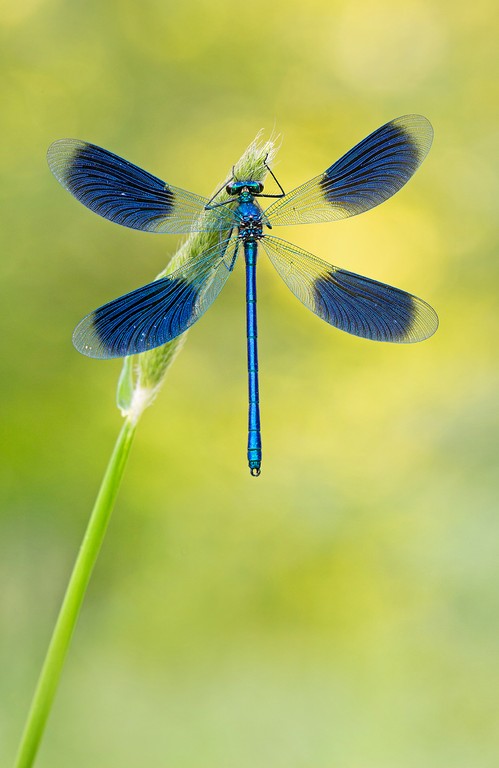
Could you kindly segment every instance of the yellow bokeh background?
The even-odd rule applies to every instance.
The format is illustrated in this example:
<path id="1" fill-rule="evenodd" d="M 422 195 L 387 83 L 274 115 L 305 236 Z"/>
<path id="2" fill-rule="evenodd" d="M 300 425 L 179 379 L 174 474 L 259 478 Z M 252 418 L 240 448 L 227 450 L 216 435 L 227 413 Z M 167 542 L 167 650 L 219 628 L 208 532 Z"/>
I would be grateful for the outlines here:
<path id="1" fill-rule="evenodd" d="M 432 3 L 427 0 L 283 0 L 249 3 L 200 0 L 5 0 L 0 11 L 2 305 L 0 515 L 0 765 L 11 764 L 60 601 L 109 454 L 120 426 L 114 391 L 121 364 L 84 359 L 71 346 L 72 327 L 89 310 L 148 281 L 163 268 L 182 238 L 156 237 L 114 226 L 80 206 L 55 182 L 45 163 L 46 147 L 58 137 L 76 137 L 102 145 L 176 185 L 208 196 L 259 131 L 281 136 L 275 171 L 287 191 L 320 172 L 380 124 L 405 113 L 422 112 L 434 125 L 435 141 L 427 160 L 406 188 L 380 208 L 337 224 L 284 228 L 277 233 L 331 263 L 401 287 L 429 301 L 439 311 L 440 327 L 433 339 L 415 346 L 378 345 L 330 328 L 300 305 L 262 256 L 259 266 L 259 326 L 264 464 L 260 479 L 249 478 L 245 456 L 247 402 L 243 271 L 240 265 L 213 307 L 192 330 L 154 406 L 143 417 L 107 537 L 83 609 L 37 764 L 41 768 L 120 767 L 188 768 L 495 768 L 499 763 L 498 353 L 498 113 L 497 6 L 492 0 Z"/>

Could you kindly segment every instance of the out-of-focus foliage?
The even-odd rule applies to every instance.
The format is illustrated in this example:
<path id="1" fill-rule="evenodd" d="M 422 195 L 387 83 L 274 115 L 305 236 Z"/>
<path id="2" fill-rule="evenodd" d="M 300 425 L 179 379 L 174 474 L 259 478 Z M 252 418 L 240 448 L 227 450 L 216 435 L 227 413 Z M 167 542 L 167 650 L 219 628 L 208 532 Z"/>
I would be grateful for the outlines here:
<path id="1" fill-rule="evenodd" d="M 87 360 L 71 348 L 71 329 L 86 312 L 155 276 L 181 241 L 121 229 L 84 210 L 53 180 L 45 164 L 45 148 L 56 138 L 72 136 L 103 145 L 178 186 L 208 195 L 260 129 L 281 134 L 283 143 L 274 169 L 286 190 L 318 173 L 377 126 L 403 113 L 419 112 L 431 118 L 436 136 L 430 155 L 409 185 L 379 209 L 343 222 L 275 231 L 324 259 L 414 292 L 437 307 L 442 324 L 434 339 L 416 346 L 377 345 L 335 331 L 304 310 L 262 257 L 259 278 L 264 465 L 260 479 L 250 479 L 245 460 L 246 401 L 243 278 L 241 266 L 209 313 L 193 328 L 160 396 L 140 426 L 128 472 L 79 624 L 38 764 L 42 768 L 112 767 L 241 768 L 496 768 L 498 752 L 498 455 L 499 443 L 497 174 L 497 7 L 492 0 L 465 3 L 381 0 L 282 0 L 253 3 L 157 0 L 4 0 L 0 13 L 1 141 L 2 422 L 0 568 L 0 764 L 11 763 L 61 596 L 106 461 L 121 422 L 113 400 L 121 363 Z"/>

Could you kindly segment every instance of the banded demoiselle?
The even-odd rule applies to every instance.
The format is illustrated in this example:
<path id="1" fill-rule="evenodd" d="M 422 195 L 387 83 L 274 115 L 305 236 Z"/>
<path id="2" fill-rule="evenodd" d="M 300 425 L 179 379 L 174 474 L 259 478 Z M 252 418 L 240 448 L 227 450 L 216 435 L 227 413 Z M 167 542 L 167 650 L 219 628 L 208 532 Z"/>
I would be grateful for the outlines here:
<path id="1" fill-rule="evenodd" d="M 402 290 L 334 266 L 285 241 L 263 231 L 274 226 L 335 221 L 361 213 L 382 203 L 403 187 L 426 157 L 434 136 L 430 122 L 421 115 L 406 115 L 393 120 L 377 129 L 319 175 L 286 194 L 271 170 L 267 167 L 280 192 L 266 195 L 262 182 L 232 177 L 224 187 L 230 199 L 217 203 L 217 194 L 210 200 L 172 186 L 109 151 L 84 141 L 65 139 L 54 142 L 48 150 L 48 163 L 55 177 L 75 197 L 94 212 L 125 227 L 156 233 L 183 233 L 218 230 L 220 242 L 175 271 L 106 304 L 87 315 L 76 327 L 72 339 L 77 350 L 90 357 L 105 359 L 141 353 L 168 342 L 187 330 L 211 306 L 234 268 L 240 250 L 244 252 L 246 268 L 246 307 L 249 407 L 248 443 L 247 456 L 251 475 L 259 476 L 262 458 L 259 401 L 256 295 L 256 268 L 259 243 L 263 247 L 274 267 L 297 298 L 322 319 L 341 330 L 367 339 L 390 342 L 419 342 L 431 336 L 439 326 L 436 312 L 426 302 Z M 258 201 L 264 198 L 276 198 L 264 211 Z"/>

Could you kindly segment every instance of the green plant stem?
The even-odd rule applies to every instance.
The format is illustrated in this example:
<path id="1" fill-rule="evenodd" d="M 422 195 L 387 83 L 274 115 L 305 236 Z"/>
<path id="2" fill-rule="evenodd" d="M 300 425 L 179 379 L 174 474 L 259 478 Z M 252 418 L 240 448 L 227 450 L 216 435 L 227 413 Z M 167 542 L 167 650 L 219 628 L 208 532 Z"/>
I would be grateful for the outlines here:
<path id="1" fill-rule="evenodd" d="M 15 764 L 15 768 L 29 768 L 33 765 L 57 690 L 65 659 L 88 584 L 102 544 L 127 461 L 138 420 L 144 409 L 151 405 L 175 356 L 185 340 L 185 333 L 162 346 L 140 354 L 136 359 L 126 358 L 118 386 L 117 403 L 122 414 L 126 417 L 104 476 L 64 598 L 33 698 Z M 237 177 L 264 181 L 267 171 L 267 164 L 272 162 L 277 148 L 271 140 L 261 145 L 257 136 L 234 167 Z M 220 234 L 216 227 L 206 227 L 192 233 L 159 277 L 168 274 L 217 244 Z M 226 192 L 221 192 L 221 199 L 227 198 Z M 210 211 L 203 214 L 210 217 Z"/>
<path id="2" fill-rule="evenodd" d="M 31 705 L 14 768 L 29 768 L 33 765 L 58 686 L 64 662 L 88 584 L 103 541 L 121 482 L 135 432 L 136 422 L 126 419 L 120 432 L 106 470 L 70 579 L 52 636 Z"/>

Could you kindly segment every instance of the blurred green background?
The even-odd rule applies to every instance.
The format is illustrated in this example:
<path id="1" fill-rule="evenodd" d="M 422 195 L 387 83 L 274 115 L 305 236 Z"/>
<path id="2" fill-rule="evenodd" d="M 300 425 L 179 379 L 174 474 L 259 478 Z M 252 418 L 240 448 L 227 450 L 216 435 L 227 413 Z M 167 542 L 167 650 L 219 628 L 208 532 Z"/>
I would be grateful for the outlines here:
<path id="1" fill-rule="evenodd" d="M 156 402 L 143 418 L 103 551 L 93 577 L 39 757 L 39 768 L 153 766 L 183 768 L 496 768 L 499 763 L 498 435 L 497 176 L 498 113 L 497 6 L 492 0 L 432 3 L 428 0 L 283 0 L 251 3 L 159 0 L 4 0 L 0 14 L 2 78 L 1 132 L 2 299 L 0 609 L 0 765 L 11 764 L 60 601 L 103 471 L 121 423 L 113 401 L 121 363 L 84 359 L 71 346 L 71 329 L 88 310 L 148 281 L 164 266 L 181 239 L 148 235 L 113 226 L 76 203 L 53 179 L 45 163 L 46 148 L 55 138 L 74 136 L 102 145 L 177 185 L 208 196 L 260 129 L 282 136 L 275 172 L 287 190 L 318 173 L 375 128 L 398 115 L 420 111 L 435 125 L 435 142 L 427 160 L 407 187 L 381 208 L 336 224 L 283 229 L 277 234 L 334 263 L 406 289 L 435 305 L 442 325 L 434 338 L 417 346 L 378 345 L 332 330 L 300 305 L 262 257 L 258 274 L 264 465 L 260 479 L 250 479 L 245 460 L 246 396 L 243 282 L 241 265 L 212 309 L 192 331 Z"/>

